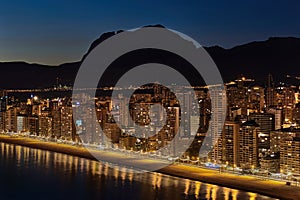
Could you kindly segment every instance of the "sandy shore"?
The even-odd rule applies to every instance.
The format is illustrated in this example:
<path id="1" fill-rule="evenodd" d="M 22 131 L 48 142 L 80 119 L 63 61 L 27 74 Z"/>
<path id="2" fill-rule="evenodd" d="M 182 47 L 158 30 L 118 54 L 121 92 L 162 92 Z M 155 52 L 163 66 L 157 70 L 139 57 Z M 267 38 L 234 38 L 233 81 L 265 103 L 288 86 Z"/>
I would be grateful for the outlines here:
<path id="1" fill-rule="evenodd" d="M 300 187 L 291 186 L 287 186 L 284 182 L 269 180 L 263 180 L 252 177 L 246 176 L 242 176 L 226 173 L 220 173 L 214 170 L 200 168 L 196 167 L 181 165 L 171 165 L 156 171 L 158 172 L 166 174 L 183 178 L 186 178 L 203 182 L 236 189 L 253 192 L 272 197 L 280 199 L 285 199 L 300 200 Z M 89 159 L 96 160 L 87 149 L 81 148 L 69 145 L 63 144 L 58 144 L 49 142 L 45 142 L 27 138 L 17 137 L 12 137 L 5 135 L 0 135 L 0 142 L 15 144 L 19 145 L 62 153 L 81 157 Z M 129 160 L 122 155 L 112 153 L 96 151 L 104 158 L 106 157 L 109 158 L 114 157 L 117 159 L 122 159 Z"/>

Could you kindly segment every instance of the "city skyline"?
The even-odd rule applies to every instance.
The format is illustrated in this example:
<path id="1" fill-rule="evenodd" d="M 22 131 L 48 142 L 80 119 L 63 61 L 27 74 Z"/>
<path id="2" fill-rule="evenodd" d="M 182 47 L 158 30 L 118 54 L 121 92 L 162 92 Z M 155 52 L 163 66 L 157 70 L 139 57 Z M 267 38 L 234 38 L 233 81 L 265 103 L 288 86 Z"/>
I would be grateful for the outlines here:
<path id="1" fill-rule="evenodd" d="M 1 199 L 37 198 L 42 199 L 135 199 L 209 199 L 214 200 L 293 199 L 298 200 L 300 196 L 300 27 L 300 1 L 250 1 L 216 2 L 168 0 L 164 1 L 111 1 L 105 2 L 93 0 L 83 1 L 34 0 L 30 2 L 22 1 L 1 2 L 0 25 L 0 155 L 0 186 Z"/>
<path id="2" fill-rule="evenodd" d="M 119 169 L 119 165 L 149 170 L 154 166 L 165 166 L 166 162 L 176 164 L 166 168 L 158 168 L 173 175 L 179 172 L 172 172 L 177 164 L 181 169 L 193 170 L 193 167 L 200 171 L 207 170 L 214 174 L 218 170 L 220 174 L 216 177 L 223 177 L 222 172 L 227 177 L 223 180 L 211 180 L 212 183 L 223 184 L 230 180 L 257 177 L 266 181 L 265 187 L 269 187 L 275 183 L 293 185 L 284 187 L 283 191 L 295 188 L 300 182 L 300 169 L 298 154 L 300 150 L 299 82 L 295 85 L 278 84 L 269 73 L 265 78 L 266 82 L 265 86 L 258 86 L 254 80 L 242 75 L 225 83 L 226 94 L 217 90 L 208 91 L 207 86 L 197 87 L 192 87 L 196 95 L 185 92 L 186 86 L 181 85 L 175 87 L 179 95 L 174 95 L 168 88 L 157 83 L 138 88 L 117 88 L 120 91 L 129 89 L 135 91 L 130 98 L 126 98 L 120 93 L 116 100 L 104 92 L 116 89 L 116 88 L 100 88 L 100 95 L 90 97 L 84 88 L 80 88 L 82 102 L 72 101 L 69 93 L 73 87 L 60 87 L 26 90 L 2 90 L 0 94 L 0 139 L 4 142 L 51 150 L 92 159 L 99 159 L 103 162 L 114 163 L 111 167 Z M 175 140 L 175 136 L 185 141 L 192 139 L 192 143 L 183 145 L 185 151 L 178 151 L 176 147 L 165 152 L 165 147 Z M 258 185 L 246 189 L 250 191 L 258 191 L 269 196 L 280 197 L 292 196 L 283 192 L 270 192 L 258 189 Z M 226 120 L 223 124 L 220 118 L 211 118 L 212 113 L 219 112 L 218 108 L 227 105 Z M 74 120 L 74 110 L 79 109 L 80 117 Z M 225 126 L 220 134 L 215 126 L 220 124 Z M 227 183 L 229 187 L 241 188 L 235 184 Z M 90 154 L 78 153 L 84 149 L 88 150 Z M 198 108 L 195 104 L 199 104 L 199 115 L 195 114 Z M 86 108 L 80 109 L 83 104 L 91 106 Z M 217 143 L 204 142 L 216 139 Z M 162 106 L 152 108 L 155 103 Z M 168 120 L 164 121 L 164 110 Z M 240 184 L 247 187 L 247 181 Z M 126 124 L 120 127 L 117 122 Z M 91 100 L 95 106 L 88 104 Z M 93 116 L 93 109 L 97 112 Z M 192 130 L 198 127 L 197 132 Z M 201 151 L 203 146 L 205 151 Z"/>

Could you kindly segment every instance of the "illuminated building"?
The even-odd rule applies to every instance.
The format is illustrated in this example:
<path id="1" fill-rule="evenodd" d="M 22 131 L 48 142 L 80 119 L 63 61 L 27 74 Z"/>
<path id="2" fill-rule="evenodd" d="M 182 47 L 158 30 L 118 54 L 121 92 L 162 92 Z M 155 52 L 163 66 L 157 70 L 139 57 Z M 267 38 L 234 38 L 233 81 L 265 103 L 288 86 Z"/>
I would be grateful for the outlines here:
<path id="1" fill-rule="evenodd" d="M 27 124 L 27 116 L 23 115 L 18 115 L 17 118 L 17 131 L 18 133 L 23 132 L 29 131 L 27 130 L 26 129 L 28 125 Z"/>
<path id="2" fill-rule="evenodd" d="M 104 128 L 104 132 L 109 141 L 109 143 L 119 143 L 119 139 L 121 134 L 121 130 L 116 123 L 112 122 L 107 122 L 109 123 L 105 123 Z"/>
<path id="3" fill-rule="evenodd" d="M 262 171 L 266 171 L 274 173 L 279 173 L 280 171 L 280 157 L 278 153 L 275 155 L 268 155 L 264 157 L 260 160 L 260 168 Z"/>
<path id="4" fill-rule="evenodd" d="M 239 152 L 240 148 L 239 141 L 239 134 L 240 126 L 239 122 L 231 121 L 226 121 L 221 135 L 218 140 L 217 144 L 215 145 L 213 153 L 210 159 L 217 163 L 221 163 L 224 164 L 231 166 L 239 166 Z"/>
<path id="5" fill-rule="evenodd" d="M 39 117 L 39 134 L 42 136 L 51 137 L 53 136 L 52 127 L 52 120 L 51 113 L 49 109 L 44 109 L 46 110 L 42 110 L 41 115 Z"/>
<path id="6" fill-rule="evenodd" d="M 283 110 L 283 114 L 284 122 L 289 123 L 291 123 L 293 119 L 293 110 L 295 106 L 296 101 L 295 98 L 295 92 L 293 87 L 280 86 L 279 88 L 278 86 L 278 104 Z"/>
<path id="7" fill-rule="evenodd" d="M 231 166 L 239 166 L 239 132 L 240 126 L 239 122 L 227 121 L 226 120 L 224 127 L 224 129 L 222 133 L 222 140 L 221 138 L 222 144 L 222 150 L 223 150 L 222 154 L 222 158 L 223 164 L 228 164 Z"/>
<path id="8" fill-rule="evenodd" d="M 59 138 L 61 135 L 61 116 L 59 102 L 58 100 L 55 100 L 50 103 L 50 107 L 52 120 L 52 130 L 53 136 Z"/>
<path id="9" fill-rule="evenodd" d="M 267 154 L 270 148 L 270 132 L 275 129 L 274 128 L 275 124 L 274 115 L 269 113 L 252 113 L 248 116 L 250 120 L 254 120 L 259 126 L 260 131 L 258 135 L 258 143 L 259 157 L 263 157 L 266 153 Z"/>
<path id="10" fill-rule="evenodd" d="M 38 134 L 39 132 L 38 121 L 38 117 L 36 116 L 29 116 L 28 119 L 28 131 L 33 134 L 36 135 L 40 135 Z"/>
<path id="11" fill-rule="evenodd" d="M 292 121 L 296 123 L 298 125 L 300 125 L 300 103 L 297 103 L 295 106 L 294 110 L 293 111 L 293 117 Z"/>
<path id="12" fill-rule="evenodd" d="M 270 153 L 274 155 L 275 154 L 279 152 L 280 152 L 280 143 L 283 141 L 288 140 L 291 138 L 289 137 L 294 137 L 296 136 L 296 132 L 300 132 L 299 131 L 298 129 L 290 128 L 284 128 L 284 129 L 273 131 L 271 131 L 270 136 Z"/>
<path id="13" fill-rule="evenodd" d="M 251 86 L 254 81 L 255 80 L 251 79 L 241 76 L 233 82 L 226 84 L 227 102 L 227 120 L 233 121 L 238 119 L 236 118 L 243 118 L 248 115 L 249 109 L 255 110 L 259 110 L 261 107 L 262 100 L 260 95 L 261 95 L 262 90 L 258 87 L 252 87 L 251 89 Z M 250 101 L 253 100 L 253 102 Z"/>
<path id="14" fill-rule="evenodd" d="M 180 137 L 184 137 L 188 138 L 191 136 L 190 121 L 191 112 L 192 104 L 192 98 L 194 98 L 192 94 L 190 93 L 179 93 L 177 96 L 178 100 L 182 103 L 180 104 L 181 108 L 181 119 Z"/>
<path id="15" fill-rule="evenodd" d="M 224 124 L 224 119 L 226 115 L 226 92 L 221 90 L 220 91 L 220 86 L 212 86 L 210 87 L 209 88 L 209 93 L 211 100 L 212 108 L 211 112 L 214 113 L 215 118 L 213 116 L 209 124 L 210 128 L 208 131 L 207 135 L 211 137 L 210 139 L 212 140 L 211 144 L 213 145 L 214 141 L 216 146 L 218 143 L 218 138 L 221 136 Z M 212 146 L 211 158 L 209 158 L 215 162 L 220 162 L 222 158 L 222 148 L 216 148 Z"/>
<path id="16" fill-rule="evenodd" d="M 271 131 L 270 134 L 270 154 L 274 154 L 280 152 L 280 142 L 283 138 L 283 136 L 284 136 L 282 131 L 276 130 L 278 131 Z"/>
<path id="17" fill-rule="evenodd" d="M 266 96 L 265 94 L 265 99 L 266 107 L 268 108 L 273 107 L 277 105 L 276 100 L 276 94 L 275 87 L 272 75 L 270 73 L 267 78 L 267 82 L 265 92 Z"/>
<path id="18" fill-rule="evenodd" d="M 261 112 L 264 108 L 265 103 L 264 94 L 264 88 L 263 88 L 259 86 L 253 86 L 255 87 L 251 87 L 250 91 L 248 88 L 249 96 L 249 108 L 253 110 L 255 112 Z"/>
<path id="19" fill-rule="evenodd" d="M 280 145 L 280 168 L 282 173 L 297 175 L 300 175 L 300 139 L 299 135 L 295 135 L 297 136 L 292 136 L 288 137 L 284 140 L 281 140 Z"/>
<path id="20" fill-rule="evenodd" d="M 274 130 L 278 130 L 282 128 L 283 122 L 283 114 L 282 109 L 278 108 L 271 108 L 267 110 L 266 113 L 270 113 L 274 115 L 275 119 L 274 124 L 275 122 L 274 126 Z"/>
<path id="21" fill-rule="evenodd" d="M 129 120 L 130 118 L 128 106 L 129 100 L 129 99 L 124 97 L 122 98 L 117 99 L 113 101 L 112 102 L 112 107 L 111 111 L 114 116 L 115 121 L 118 122 L 124 126 L 129 127 L 129 126 L 133 126 L 132 121 L 133 120 Z"/>
<path id="22" fill-rule="evenodd" d="M 251 121 L 247 121 L 241 125 L 241 127 L 239 133 L 239 141 L 240 147 L 239 152 L 240 166 L 243 168 L 250 168 L 257 167 L 258 165 L 258 141 L 259 125 L 253 120 Z"/>
<path id="23" fill-rule="evenodd" d="M 135 148 L 137 139 L 136 137 L 129 135 L 122 135 L 120 138 L 120 148 L 125 149 L 131 150 L 131 149 L 133 150 Z"/>
<path id="24" fill-rule="evenodd" d="M 73 107 L 63 106 L 60 109 L 60 114 L 61 114 L 60 118 L 61 122 L 61 136 L 62 136 L 66 139 L 72 139 L 73 129 L 74 128 L 73 125 L 72 108 Z"/>
<path id="25" fill-rule="evenodd" d="M 11 107 L 6 110 L 5 121 L 5 130 L 11 132 L 17 132 L 17 108 L 13 107 Z"/>

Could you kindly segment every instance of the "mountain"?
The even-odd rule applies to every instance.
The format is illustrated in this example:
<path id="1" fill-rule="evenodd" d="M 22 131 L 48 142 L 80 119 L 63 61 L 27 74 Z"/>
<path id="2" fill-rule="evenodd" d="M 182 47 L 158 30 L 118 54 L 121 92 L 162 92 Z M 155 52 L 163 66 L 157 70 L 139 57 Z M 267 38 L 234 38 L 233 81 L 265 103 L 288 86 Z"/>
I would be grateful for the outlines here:
<path id="1" fill-rule="evenodd" d="M 36 64 L 30 64 L 23 62 L 2 62 L 0 65 L 0 74 L 1 72 L 0 81 L 0 89 L 12 89 L 19 88 L 17 89 L 36 88 L 41 88 L 50 87 L 54 86 L 57 82 L 69 85 L 73 84 L 75 77 L 80 65 L 80 62 L 68 63 L 57 66 L 51 66 Z"/>
<path id="2" fill-rule="evenodd" d="M 224 49 L 218 46 L 210 47 L 206 48 L 206 49 L 213 59 L 218 67 L 223 77 L 228 80 L 234 78 L 233 75 L 242 74 L 252 77 L 260 81 L 262 81 L 266 79 L 268 73 L 273 74 L 276 80 L 282 81 L 287 74 L 294 75 L 300 75 L 300 61 L 299 57 L 300 53 L 300 38 L 288 37 L 272 37 L 265 41 L 253 42 L 228 49 Z"/>
<path id="3" fill-rule="evenodd" d="M 253 42 L 237 46 L 229 49 L 225 49 L 218 46 L 204 47 L 213 59 L 218 67 L 224 80 L 227 81 L 235 79 L 239 74 L 243 74 L 248 77 L 257 79 L 262 85 L 269 72 L 274 75 L 276 81 L 286 80 L 286 74 L 295 76 L 299 75 L 300 60 L 298 56 L 300 55 L 300 38 L 288 37 L 272 37 L 265 41 Z M 111 32 L 102 34 L 98 39 L 93 42 L 87 52 L 79 62 L 67 63 L 57 66 L 51 66 L 36 64 L 30 64 L 23 62 L 0 62 L 0 71 L 2 76 L 0 78 L 0 88 L 6 89 L 15 88 L 41 88 L 54 86 L 58 82 L 62 84 L 72 85 L 82 61 L 83 61 L 91 50 L 104 40 L 123 31 Z M 114 73 L 115 80 L 132 67 L 142 64 L 146 61 L 153 61 L 174 66 L 178 70 L 185 74 L 190 80 L 196 80 L 196 74 L 186 61 L 164 51 L 155 51 L 147 49 L 123 55 L 111 65 L 107 73 Z M 112 84 L 116 81 L 110 76 L 100 80 L 108 84 Z M 159 24 L 154 26 L 164 28 Z"/>

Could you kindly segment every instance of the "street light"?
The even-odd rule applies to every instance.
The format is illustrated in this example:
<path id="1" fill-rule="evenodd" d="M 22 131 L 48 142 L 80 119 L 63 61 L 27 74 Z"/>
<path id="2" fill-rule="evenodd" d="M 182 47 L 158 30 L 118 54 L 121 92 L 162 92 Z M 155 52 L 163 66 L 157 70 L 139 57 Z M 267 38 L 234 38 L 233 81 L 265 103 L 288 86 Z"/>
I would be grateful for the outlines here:
<path id="1" fill-rule="evenodd" d="M 226 161 L 226 171 L 227 169 L 229 163 L 230 162 Z"/>
<path id="2" fill-rule="evenodd" d="M 252 175 L 254 175 L 254 165 L 251 166 L 252 171 Z"/>
<path id="3" fill-rule="evenodd" d="M 282 169 L 280 169 L 280 174 L 282 181 L 283 179 L 283 174 L 284 170 Z"/>

